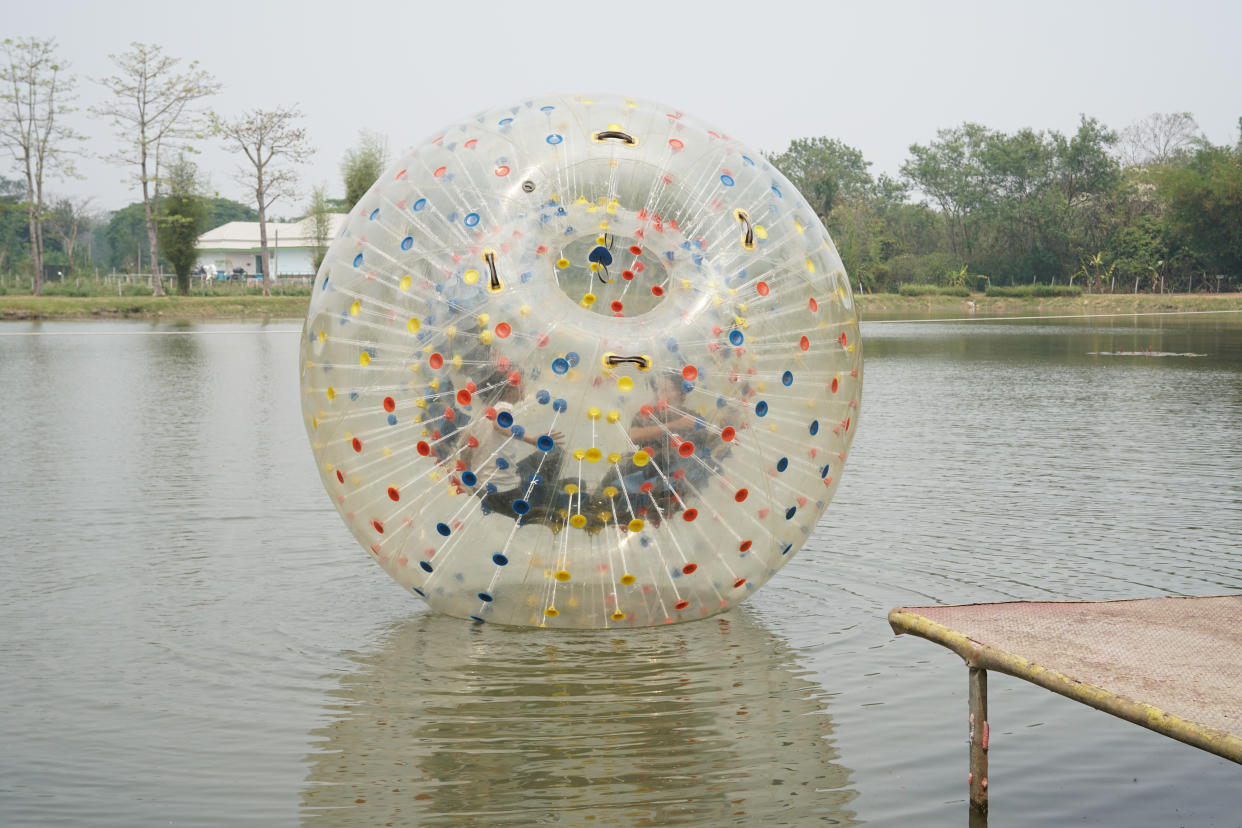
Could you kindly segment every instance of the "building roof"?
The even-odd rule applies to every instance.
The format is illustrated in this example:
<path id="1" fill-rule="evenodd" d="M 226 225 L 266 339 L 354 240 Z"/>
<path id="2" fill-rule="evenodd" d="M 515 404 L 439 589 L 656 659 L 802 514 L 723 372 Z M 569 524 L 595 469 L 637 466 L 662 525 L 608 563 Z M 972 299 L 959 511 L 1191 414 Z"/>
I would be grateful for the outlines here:
<path id="1" fill-rule="evenodd" d="M 260 245 L 260 222 L 233 221 L 212 229 L 199 236 L 196 246 L 198 250 L 258 250 Z M 266 222 L 266 229 L 269 248 L 283 248 L 302 248 L 315 246 L 310 217 L 297 222 Z M 347 219 L 347 214 L 329 213 L 330 226 L 327 238 L 329 243 L 339 235 Z"/>

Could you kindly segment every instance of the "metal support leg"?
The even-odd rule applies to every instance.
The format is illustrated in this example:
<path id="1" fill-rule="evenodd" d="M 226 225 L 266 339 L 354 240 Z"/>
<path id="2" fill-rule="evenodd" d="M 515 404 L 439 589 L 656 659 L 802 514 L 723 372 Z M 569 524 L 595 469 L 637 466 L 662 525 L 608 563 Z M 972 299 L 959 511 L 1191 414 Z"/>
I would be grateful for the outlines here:
<path id="1" fill-rule="evenodd" d="M 987 719 L 987 670 L 969 665 L 969 721 L 970 725 L 969 754 L 970 768 L 969 781 L 971 814 L 986 818 L 988 807 L 988 757 L 989 727 Z"/>

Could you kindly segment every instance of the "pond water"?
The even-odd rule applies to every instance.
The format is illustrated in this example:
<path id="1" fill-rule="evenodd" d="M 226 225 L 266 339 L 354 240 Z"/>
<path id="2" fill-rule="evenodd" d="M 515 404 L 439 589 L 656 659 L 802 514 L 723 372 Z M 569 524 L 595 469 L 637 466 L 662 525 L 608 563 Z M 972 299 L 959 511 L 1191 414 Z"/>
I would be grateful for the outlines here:
<path id="1" fill-rule="evenodd" d="M 298 414 L 297 324 L 10 323 L 0 326 L 0 458 L 0 823 L 7 825 L 901 825 L 960 825 L 966 821 L 966 671 L 957 656 L 923 640 L 892 635 L 885 616 L 894 605 L 1033 599 L 1101 599 L 1242 592 L 1242 314 L 1107 318 L 864 323 L 866 378 L 860 428 L 839 494 L 805 549 L 747 604 L 715 620 L 633 632 L 516 632 L 433 615 L 389 580 L 352 539 L 321 489 Z M 996 825 L 1242 825 L 1241 767 L 1000 674 L 990 680 L 992 817 Z"/>

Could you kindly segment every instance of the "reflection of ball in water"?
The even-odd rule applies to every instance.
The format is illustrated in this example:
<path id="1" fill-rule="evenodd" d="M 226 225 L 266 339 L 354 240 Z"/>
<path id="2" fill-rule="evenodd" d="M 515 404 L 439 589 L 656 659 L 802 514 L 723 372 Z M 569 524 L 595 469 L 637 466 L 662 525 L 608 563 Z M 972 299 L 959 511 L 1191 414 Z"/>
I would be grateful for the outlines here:
<path id="1" fill-rule="evenodd" d="M 710 616 L 743 599 L 775 573 L 803 543 L 834 493 L 857 422 L 862 367 L 856 313 L 841 262 L 822 224 L 790 183 L 758 154 L 676 110 L 627 98 L 535 99 L 454 125 L 391 166 L 356 206 L 316 277 L 302 345 L 301 400 L 322 479 L 355 536 L 393 577 L 443 612 L 506 624 L 581 627 L 661 624 Z"/>

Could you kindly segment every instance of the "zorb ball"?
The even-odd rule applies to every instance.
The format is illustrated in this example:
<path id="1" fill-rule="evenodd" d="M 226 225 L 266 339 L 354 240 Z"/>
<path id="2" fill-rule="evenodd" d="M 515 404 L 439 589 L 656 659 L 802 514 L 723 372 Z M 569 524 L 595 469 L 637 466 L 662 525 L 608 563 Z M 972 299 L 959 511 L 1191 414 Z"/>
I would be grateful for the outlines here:
<path id="1" fill-rule="evenodd" d="M 760 154 L 681 111 L 628 97 L 535 98 L 454 124 L 389 167 L 354 208 L 316 276 L 301 346 L 301 396 L 304 418 L 321 479 L 361 547 L 400 584 L 443 613 L 512 626 L 606 628 L 674 623 L 718 614 L 747 597 L 792 559 L 833 497 L 856 428 L 863 372 L 857 314 L 840 258 L 822 223 L 795 188 Z"/>

